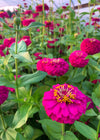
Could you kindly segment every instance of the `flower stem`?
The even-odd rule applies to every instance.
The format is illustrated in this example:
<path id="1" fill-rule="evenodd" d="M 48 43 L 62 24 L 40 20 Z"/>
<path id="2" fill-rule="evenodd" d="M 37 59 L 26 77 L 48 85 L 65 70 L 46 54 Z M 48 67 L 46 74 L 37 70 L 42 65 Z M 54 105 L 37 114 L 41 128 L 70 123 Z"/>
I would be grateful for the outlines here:
<path id="1" fill-rule="evenodd" d="M 97 131 L 97 140 L 98 140 L 98 136 L 100 127 L 100 119 L 98 124 Z"/>
<path id="2" fill-rule="evenodd" d="M 16 75 L 16 95 L 17 99 L 19 99 L 18 86 L 18 65 L 17 58 L 15 58 L 15 63 Z M 17 54 L 17 47 L 18 35 L 18 30 L 17 32 L 18 27 L 16 25 L 16 37 L 15 50 L 15 54 Z"/>
<path id="3" fill-rule="evenodd" d="M 62 133 L 61 140 L 64 140 L 64 135 L 65 129 L 65 125 L 66 124 L 62 123 Z"/>

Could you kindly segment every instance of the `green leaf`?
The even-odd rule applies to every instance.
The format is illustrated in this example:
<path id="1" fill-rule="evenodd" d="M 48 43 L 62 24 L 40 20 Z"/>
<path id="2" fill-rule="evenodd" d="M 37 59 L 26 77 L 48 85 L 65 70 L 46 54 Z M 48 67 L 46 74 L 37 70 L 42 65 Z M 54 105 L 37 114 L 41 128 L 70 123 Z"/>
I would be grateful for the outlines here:
<path id="1" fill-rule="evenodd" d="M 32 140 L 35 140 L 42 135 L 43 135 L 43 132 L 39 129 L 34 129 L 34 137 L 33 135 Z"/>
<path id="2" fill-rule="evenodd" d="M 71 80 L 69 80 L 70 82 L 77 83 L 83 81 L 85 78 L 85 76 L 80 74 L 78 75 L 74 76 L 76 77 L 71 78 Z"/>
<path id="3" fill-rule="evenodd" d="M 29 113 L 32 107 L 32 105 L 26 104 L 25 104 L 21 106 L 19 110 L 17 110 L 17 112 L 15 114 L 12 124 L 12 126 L 14 129 L 19 128 L 25 124 L 29 116 Z"/>
<path id="4" fill-rule="evenodd" d="M 41 123 L 43 128 L 45 132 L 48 136 L 48 137 L 52 136 L 53 138 L 60 139 L 62 135 L 61 134 L 62 128 L 62 124 L 55 121 L 53 121 L 49 119 L 43 119 L 45 120 L 40 120 L 39 123 Z"/>
<path id="5" fill-rule="evenodd" d="M 64 140 L 78 140 L 78 138 L 70 131 L 66 131 L 66 134 L 64 136 Z"/>
<path id="6" fill-rule="evenodd" d="M 20 52 L 20 53 L 14 55 L 12 55 L 20 61 L 23 62 L 29 62 L 33 63 L 33 62 L 29 53 L 30 52 Z"/>
<path id="7" fill-rule="evenodd" d="M 0 86 L 5 86 L 15 88 L 15 84 L 13 83 L 14 82 L 7 79 L 4 77 L 0 77 Z"/>
<path id="8" fill-rule="evenodd" d="M 1 134 L 1 139 L 4 140 L 15 140 L 16 138 L 17 132 L 13 129 L 9 127 L 8 129 Z"/>
<path id="9" fill-rule="evenodd" d="M 99 106 L 100 104 L 100 83 L 92 94 L 92 99 L 96 106 Z"/>
<path id="10" fill-rule="evenodd" d="M 97 116 L 96 112 L 92 109 L 90 109 L 86 111 L 85 114 L 87 116 Z"/>
<path id="11" fill-rule="evenodd" d="M 19 133 L 17 133 L 16 138 L 15 140 L 27 140 L 23 137 L 24 136 Z"/>
<path id="12" fill-rule="evenodd" d="M 79 0 L 78 1 L 81 5 L 81 0 Z"/>
<path id="13" fill-rule="evenodd" d="M 24 75 L 20 77 L 21 83 L 24 87 L 26 85 L 29 84 L 34 84 L 39 82 L 43 80 L 47 75 L 48 74 L 42 71 L 38 71 L 32 74 L 30 74 Z"/>
<path id="14" fill-rule="evenodd" d="M 17 44 L 17 53 L 24 52 L 26 51 L 26 44 L 23 40 L 21 41 Z M 13 43 L 10 48 L 10 51 L 12 54 L 15 53 L 15 43 Z"/>
<path id="15" fill-rule="evenodd" d="M 37 101 L 38 101 L 43 97 L 44 93 L 45 92 L 50 90 L 50 87 L 46 86 L 40 86 L 40 87 L 36 89 L 33 95 L 34 100 Z"/>
<path id="16" fill-rule="evenodd" d="M 24 133 L 24 137 L 29 140 L 32 139 L 32 138 L 34 134 L 34 129 L 29 125 L 27 125 L 24 130 L 23 133 Z"/>
<path id="17" fill-rule="evenodd" d="M 74 124 L 76 129 L 85 137 L 92 140 L 96 140 L 96 136 L 97 134 L 95 130 L 87 125 L 77 121 L 76 120 Z"/>
<path id="18" fill-rule="evenodd" d="M 33 28 L 37 27 L 46 26 L 44 24 L 37 22 L 33 22 L 31 23 L 26 27 L 21 28 L 22 32 L 24 29 L 24 31 L 29 29 L 30 28 L 31 28 L 35 27 Z"/>

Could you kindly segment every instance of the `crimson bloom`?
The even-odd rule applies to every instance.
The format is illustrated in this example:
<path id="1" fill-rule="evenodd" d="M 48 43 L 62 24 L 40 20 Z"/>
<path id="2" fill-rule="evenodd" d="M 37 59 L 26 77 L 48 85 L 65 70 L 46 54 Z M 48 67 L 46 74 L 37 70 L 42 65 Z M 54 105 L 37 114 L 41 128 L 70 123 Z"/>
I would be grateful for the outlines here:
<path id="1" fill-rule="evenodd" d="M 36 60 L 39 60 L 43 58 L 40 56 L 42 53 L 43 52 L 36 52 L 38 53 L 34 53 L 34 55 L 36 58 Z"/>
<path id="2" fill-rule="evenodd" d="M 3 18 L 9 18 L 9 17 L 8 13 L 4 11 L 0 11 L 0 17 Z"/>
<path id="3" fill-rule="evenodd" d="M 40 15 L 39 14 L 38 12 L 36 13 L 31 14 L 33 15 L 33 18 L 35 18 Z"/>
<path id="4" fill-rule="evenodd" d="M 13 37 L 9 38 L 5 38 L 3 43 L 4 43 L 5 48 L 6 47 L 10 47 L 12 43 L 16 42 L 15 41 L 15 38 L 11 38 Z"/>
<path id="5" fill-rule="evenodd" d="M 0 48 L 0 50 L 4 50 L 6 48 L 3 43 L 2 45 L 1 43 Z"/>
<path id="6" fill-rule="evenodd" d="M 22 25 L 24 26 L 28 26 L 30 23 L 35 22 L 35 19 L 26 19 L 22 20 Z"/>
<path id="7" fill-rule="evenodd" d="M 57 40 L 58 42 L 58 39 L 55 39 L 51 40 L 46 41 L 48 42 L 47 47 L 50 48 L 54 48 L 55 47 L 54 44 Z"/>
<path id="8" fill-rule="evenodd" d="M 28 47 L 32 42 L 30 39 L 30 36 L 24 36 L 20 39 L 19 43 L 20 41 L 24 41 Z"/>
<path id="9" fill-rule="evenodd" d="M 50 91 L 45 92 L 44 95 L 42 103 L 47 114 L 51 119 L 61 123 L 70 124 L 72 124 L 76 121 L 74 120 L 79 120 L 79 119 L 84 112 L 85 114 L 87 104 L 87 100 L 86 98 L 87 96 L 81 92 L 78 88 L 73 86 L 74 85 L 70 85 L 65 83 L 66 84 L 60 85 L 61 84 L 54 85 L 52 89 L 50 89 Z"/>
<path id="10" fill-rule="evenodd" d="M 80 47 L 81 51 L 83 51 L 90 55 L 92 55 L 100 52 L 100 41 L 94 38 L 88 38 L 84 39 L 81 43 Z"/>
<path id="11" fill-rule="evenodd" d="M 48 58 L 44 58 L 40 60 L 37 62 L 37 70 L 43 71 L 48 73 L 48 75 L 55 76 L 61 76 L 65 74 L 69 69 L 69 65 L 64 59 L 60 58 L 51 58 L 53 59 Z"/>
<path id="12" fill-rule="evenodd" d="M 33 13 L 33 11 L 31 10 L 27 10 L 24 12 L 22 13 L 26 15 L 28 14 L 29 15 Z"/>
<path id="13" fill-rule="evenodd" d="M 42 12 L 43 10 L 43 4 L 40 4 L 35 7 L 37 13 L 38 12 Z M 49 8 L 47 4 L 44 4 L 44 10 L 47 11 L 49 10 Z"/>
<path id="14" fill-rule="evenodd" d="M 3 86 L 0 86 L 0 105 L 4 103 L 5 101 L 6 99 L 7 101 L 9 91 L 7 87 Z"/>
<path id="15" fill-rule="evenodd" d="M 79 68 L 83 67 L 87 65 L 89 61 L 89 59 L 85 59 L 88 54 L 82 51 L 78 50 L 77 50 L 73 52 L 72 52 L 69 57 L 69 61 L 73 67 L 79 67 Z"/>
<path id="16" fill-rule="evenodd" d="M 45 27 L 49 27 L 47 28 L 53 27 L 53 21 L 45 21 Z"/>

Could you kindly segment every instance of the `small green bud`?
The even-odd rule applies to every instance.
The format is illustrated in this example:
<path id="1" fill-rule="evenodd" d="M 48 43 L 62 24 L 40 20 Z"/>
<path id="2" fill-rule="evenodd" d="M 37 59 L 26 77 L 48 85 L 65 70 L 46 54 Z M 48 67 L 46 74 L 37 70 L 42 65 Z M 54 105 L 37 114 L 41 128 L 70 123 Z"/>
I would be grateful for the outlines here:
<path id="1" fill-rule="evenodd" d="M 15 17 L 14 20 L 14 24 L 18 26 L 20 25 L 21 21 L 20 17 Z"/>

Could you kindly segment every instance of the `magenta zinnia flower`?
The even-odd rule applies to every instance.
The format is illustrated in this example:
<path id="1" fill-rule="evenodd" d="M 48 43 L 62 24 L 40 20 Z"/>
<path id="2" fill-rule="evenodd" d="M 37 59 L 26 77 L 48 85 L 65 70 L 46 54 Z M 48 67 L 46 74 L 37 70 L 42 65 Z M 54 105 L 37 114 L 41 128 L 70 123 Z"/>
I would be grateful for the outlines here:
<path id="1" fill-rule="evenodd" d="M 92 38 L 87 38 L 83 40 L 80 46 L 81 51 L 83 51 L 90 55 L 92 55 L 100 52 L 100 41 L 96 39 Z"/>
<path id="2" fill-rule="evenodd" d="M 54 44 L 57 40 L 58 42 L 58 39 L 54 39 L 52 40 L 48 40 L 48 42 L 47 47 L 50 48 L 54 48 L 55 47 Z"/>
<path id="3" fill-rule="evenodd" d="M 35 17 L 39 16 L 39 13 L 37 12 L 35 13 L 33 13 L 33 18 L 37 18 Z"/>
<path id="4" fill-rule="evenodd" d="M 4 103 L 5 101 L 6 99 L 7 101 L 9 90 L 8 92 L 8 88 L 4 86 L 0 86 L 0 105 Z"/>
<path id="5" fill-rule="evenodd" d="M 24 41 L 25 42 L 28 47 L 32 42 L 30 39 L 30 36 L 23 36 L 18 43 L 21 41 Z"/>
<path id="6" fill-rule="evenodd" d="M 90 59 L 85 59 L 87 55 L 85 52 L 79 50 L 75 50 L 77 51 L 72 52 L 69 57 L 69 61 L 73 67 L 79 67 L 79 68 L 83 67 L 88 64 L 89 60 Z"/>
<path id="7" fill-rule="evenodd" d="M 26 19 L 22 21 L 22 25 L 24 26 L 28 26 L 30 23 L 35 22 L 35 19 Z"/>
<path id="8" fill-rule="evenodd" d="M 11 38 L 13 37 L 4 39 L 4 46 L 6 47 L 10 47 L 11 45 L 11 44 L 15 42 L 15 38 Z"/>
<path id="9" fill-rule="evenodd" d="M 86 97 L 88 97 L 82 93 L 78 88 L 71 85 L 64 83 L 66 84 L 60 85 L 58 84 L 53 86 L 53 88 L 48 91 L 44 93 L 43 101 L 42 102 L 44 107 L 47 114 L 51 119 L 61 123 L 70 124 L 72 124 L 76 121 L 74 120 L 79 120 L 80 117 L 84 112 L 85 114 L 87 103 Z"/>
<path id="10" fill-rule="evenodd" d="M 48 58 L 45 58 L 41 59 L 39 62 L 38 60 L 37 66 L 37 70 L 43 71 L 48 73 L 48 75 L 55 76 L 61 76 L 65 74 L 69 69 L 69 65 L 64 59 L 60 58 L 51 58 L 53 59 Z"/>

